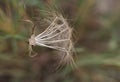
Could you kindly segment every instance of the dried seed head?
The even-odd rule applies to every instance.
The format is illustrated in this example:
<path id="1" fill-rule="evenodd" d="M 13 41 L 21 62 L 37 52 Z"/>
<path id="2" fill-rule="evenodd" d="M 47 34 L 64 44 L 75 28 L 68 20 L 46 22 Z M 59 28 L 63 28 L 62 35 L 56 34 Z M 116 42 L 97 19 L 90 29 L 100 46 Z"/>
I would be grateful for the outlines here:
<path id="1" fill-rule="evenodd" d="M 36 36 L 33 34 L 29 40 L 29 44 L 31 45 L 35 45 L 33 46 L 37 45 L 46 47 L 58 50 L 59 52 L 60 50 L 60 54 L 57 56 L 60 57 L 61 61 L 60 59 L 60 64 L 64 63 L 69 64 L 74 64 L 74 60 L 72 56 L 73 56 L 72 51 L 73 53 L 72 49 L 73 50 L 72 33 L 72 29 L 69 25 L 65 18 L 63 17 L 61 13 L 51 12 L 52 13 L 48 13 L 50 14 L 46 17 L 44 22 L 47 24 L 49 24 L 49 26 L 41 33 Z"/>

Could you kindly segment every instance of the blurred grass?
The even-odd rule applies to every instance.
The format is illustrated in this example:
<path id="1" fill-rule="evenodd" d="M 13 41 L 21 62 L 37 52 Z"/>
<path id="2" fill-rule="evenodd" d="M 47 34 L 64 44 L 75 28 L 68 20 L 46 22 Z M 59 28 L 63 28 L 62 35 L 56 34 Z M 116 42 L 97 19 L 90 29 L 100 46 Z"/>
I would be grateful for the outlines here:
<path id="1" fill-rule="evenodd" d="M 95 0 L 41 0 L 1 0 L 0 3 L 0 58 L 0 82 L 55 82 L 120 82 L 119 75 L 120 77 L 120 41 L 119 37 L 120 31 L 120 25 L 119 21 L 120 15 L 119 16 L 120 10 L 120 5 L 119 7 L 120 2 L 115 1 L 106 3 L 106 5 L 109 4 L 116 4 L 118 5 L 108 6 L 108 11 L 104 11 L 104 7 L 102 11 L 102 4 Z M 75 50 L 77 54 L 76 63 L 78 67 L 77 69 L 73 69 L 69 66 L 64 69 L 59 70 L 56 72 L 54 72 L 58 61 L 54 59 L 56 58 L 52 55 L 55 54 L 53 50 L 47 48 L 43 49 L 41 47 L 36 51 L 40 51 L 39 55 L 34 58 L 30 58 L 28 55 L 28 44 L 26 43 L 31 33 L 30 34 L 32 25 L 21 20 L 26 19 L 33 19 L 32 16 L 34 16 L 39 13 L 34 12 L 38 9 L 42 10 L 47 9 L 46 6 L 48 7 L 48 3 L 50 5 L 58 6 L 59 8 L 66 17 L 67 18 L 70 25 L 74 27 L 75 35 L 75 40 L 76 44 L 75 46 Z M 45 28 L 39 27 L 40 31 L 41 31 Z"/>

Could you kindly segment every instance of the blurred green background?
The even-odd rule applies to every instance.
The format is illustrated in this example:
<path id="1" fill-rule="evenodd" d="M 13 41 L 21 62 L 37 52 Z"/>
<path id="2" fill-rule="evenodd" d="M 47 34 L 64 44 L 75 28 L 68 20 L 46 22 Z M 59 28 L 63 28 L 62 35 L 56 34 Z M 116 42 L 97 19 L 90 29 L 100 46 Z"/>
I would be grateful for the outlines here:
<path id="1" fill-rule="evenodd" d="M 119 38 L 120 30 L 120 0 L 0 0 L 0 82 L 120 82 L 120 36 Z M 32 25 L 29 23 L 22 20 L 28 19 L 34 21 L 34 23 L 38 24 L 39 32 L 40 31 L 43 31 L 44 27 L 40 26 L 39 25 L 42 23 L 36 22 L 35 17 L 38 19 L 42 20 L 40 15 L 38 14 L 44 12 L 45 11 L 41 11 L 38 13 L 38 10 L 43 10 L 51 6 L 57 8 L 56 10 L 61 11 L 69 22 L 70 26 L 74 28 L 74 36 L 75 48 L 76 58 L 75 58 L 78 68 L 64 67 L 62 69 L 56 70 L 56 66 L 58 65 L 59 60 L 57 59 L 56 58 L 55 54 L 57 54 L 55 51 L 47 48 L 39 47 L 35 47 L 34 50 L 40 54 L 38 55 L 33 58 L 29 57 L 28 54 L 28 45 L 27 40 L 29 39 L 31 32 Z"/>

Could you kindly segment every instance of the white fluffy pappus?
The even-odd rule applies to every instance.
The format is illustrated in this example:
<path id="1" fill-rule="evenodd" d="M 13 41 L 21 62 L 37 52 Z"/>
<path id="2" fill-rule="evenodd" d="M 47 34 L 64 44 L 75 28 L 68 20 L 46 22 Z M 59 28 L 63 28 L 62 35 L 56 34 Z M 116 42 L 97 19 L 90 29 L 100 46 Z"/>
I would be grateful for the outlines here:
<path id="1" fill-rule="evenodd" d="M 47 23 L 49 22 L 50 24 L 43 32 L 37 35 L 33 34 L 31 36 L 29 40 L 29 45 L 30 53 L 29 53 L 31 56 L 31 52 L 34 50 L 32 50 L 32 46 L 36 46 L 36 45 L 45 47 L 54 49 L 60 51 L 61 54 L 57 55 L 59 56 L 61 60 L 60 59 L 60 64 L 64 63 L 67 64 L 76 64 L 74 63 L 73 54 L 73 49 L 72 34 L 72 29 L 69 25 L 65 18 L 62 15 L 62 14 L 55 13 L 51 15 L 53 16 L 51 17 L 46 18 Z"/>

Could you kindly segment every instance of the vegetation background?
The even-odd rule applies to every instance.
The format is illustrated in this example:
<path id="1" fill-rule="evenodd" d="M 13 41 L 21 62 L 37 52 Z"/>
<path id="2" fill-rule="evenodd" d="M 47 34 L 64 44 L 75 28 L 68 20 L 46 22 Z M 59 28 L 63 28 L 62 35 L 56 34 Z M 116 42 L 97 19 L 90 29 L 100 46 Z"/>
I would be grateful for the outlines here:
<path id="1" fill-rule="evenodd" d="M 120 32 L 120 0 L 0 0 L 0 82 L 120 82 L 120 36 L 119 38 Z M 27 40 L 29 39 L 31 31 L 32 25 L 29 23 L 23 21 L 24 19 L 28 19 L 33 21 L 36 23 L 34 19 L 34 17 L 39 17 L 38 9 L 40 10 L 44 10 L 46 5 L 48 5 L 48 4 L 52 6 L 53 4 L 60 11 L 62 12 L 70 24 L 70 26 L 74 28 L 75 38 L 75 49 L 77 56 L 76 61 L 78 68 L 76 69 L 71 69 L 71 67 L 65 67 L 59 70 L 55 69 L 57 65 L 59 60 L 56 60 L 55 53 L 56 55 L 55 50 L 52 50 L 47 48 L 39 47 L 35 47 L 34 50 L 40 54 L 38 55 L 33 58 L 29 57 L 28 54 L 28 45 Z M 38 25 L 39 31 L 41 31 L 45 29 L 45 27 L 39 27 Z M 40 13 L 44 12 L 45 11 L 40 11 Z"/>

